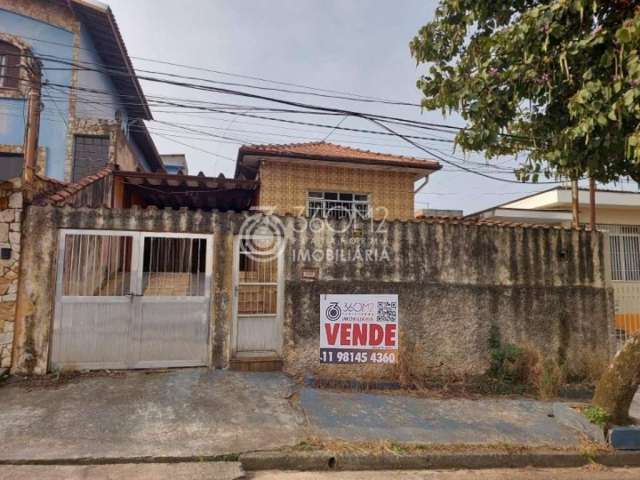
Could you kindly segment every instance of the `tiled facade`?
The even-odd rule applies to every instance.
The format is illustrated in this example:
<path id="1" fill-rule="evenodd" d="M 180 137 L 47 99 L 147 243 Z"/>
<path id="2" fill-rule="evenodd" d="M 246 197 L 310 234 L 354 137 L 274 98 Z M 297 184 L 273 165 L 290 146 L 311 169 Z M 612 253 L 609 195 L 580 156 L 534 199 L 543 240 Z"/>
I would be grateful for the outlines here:
<path id="1" fill-rule="evenodd" d="M 308 191 L 331 191 L 369 194 L 374 219 L 401 220 L 412 219 L 414 215 L 414 173 L 390 170 L 356 168 L 345 166 L 308 165 L 294 162 L 278 162 L 263 160 L 260 165 L 259 173 L 260 187 L 258 203 L 259 207 L 275 207 L 275 213 L 299 215 L 306 210 L 307 195 Z"/>

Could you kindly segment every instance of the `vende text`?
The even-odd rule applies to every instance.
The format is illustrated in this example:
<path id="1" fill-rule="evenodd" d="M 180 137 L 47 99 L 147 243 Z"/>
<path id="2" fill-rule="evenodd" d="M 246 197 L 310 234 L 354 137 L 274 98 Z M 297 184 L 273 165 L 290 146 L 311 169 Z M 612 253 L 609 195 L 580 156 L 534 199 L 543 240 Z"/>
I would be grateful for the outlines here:
<path id="1" fill-rule="evenodd" d="M 325 323 L 324 326 L 328 345 L 333 346 L 347 347 L 351 346 L 388 347 L 392 347 L 396 346 L 396 335 L 397 325 L 394 323 L 384 325 L 369 323 L 337 323 L 331 324 Z"/>

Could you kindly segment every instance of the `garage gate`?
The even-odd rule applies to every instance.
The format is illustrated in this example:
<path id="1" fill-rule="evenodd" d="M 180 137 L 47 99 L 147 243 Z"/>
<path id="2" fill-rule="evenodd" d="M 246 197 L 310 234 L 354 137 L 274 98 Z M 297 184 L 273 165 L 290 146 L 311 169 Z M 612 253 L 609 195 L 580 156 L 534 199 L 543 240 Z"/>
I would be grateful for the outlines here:
<path id="1" fill-rule="evenodd" d="M 94 369 L 158 368 L 207 365 L 209 356 L 209 331 L 212 255 L 212 235 L 153 233 L 121 231 L 60 230 L 55 311 L 51 351 L 51 368 Z"/>

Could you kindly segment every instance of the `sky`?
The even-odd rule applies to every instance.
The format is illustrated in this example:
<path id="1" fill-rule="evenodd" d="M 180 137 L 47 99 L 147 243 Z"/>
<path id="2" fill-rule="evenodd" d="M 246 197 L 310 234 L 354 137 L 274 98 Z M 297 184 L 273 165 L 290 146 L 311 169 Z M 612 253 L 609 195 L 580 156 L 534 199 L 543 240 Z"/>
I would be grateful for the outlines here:
<path id="1" fill-rule="evenodd" d="M 416 66 L 407 46 L 420 27 L 433 17 L 437 1 L 415 0 L 107 0 L 113 11 L 136 69 L 191 76 L 209 80 L 324 94 L 320 91 L 234 76 L 241 75 L 370 97 L 419 104 L 421 96 L 415 84 L 425 66 Z M 355 133 L 191 109 L 161 106 L 151 107 L 155 120 L 147 124 L 161 153 L 186 153 L 190 173 L 233 176 L 237 151 L 241 143 L 285 143 L 325 140 L 364 149 L 432 159 L 429 154 L 394 136 Z M 416 196 L 416 208 L 458 209 L 470 213 L 552 186 L 503 183 L 462 171 L 456 167 L 445 165 Z M 458 126 L 464 122 L 456 115 L 444 117 L 439 111 L 423 111 L 417 106 L 402 106 L 253 89 L 236 85 L 229 88 L 311 104 Z M 146 81 L 141 81 L 146 95 L 231 104 L 282 108 L 279 104 Z M 419 140 L 423 148 L 469 167 L 510 179 L 515 179 L 511 173 L 474 163 L 486 161 L 482 155 L 466 155 L 447 141 Z M 363 118 L 283 113 L 276 114 L 260 113 L 278 118 L 381 131 L 380 127 Z M 445 133 L 397 127 L 403 133 L 447 140 L 453 137 Z M 516 165 L 512 158 L 491 159 L 500 169 Z M 197 68 L 178 67 L 160 61 Z"/>

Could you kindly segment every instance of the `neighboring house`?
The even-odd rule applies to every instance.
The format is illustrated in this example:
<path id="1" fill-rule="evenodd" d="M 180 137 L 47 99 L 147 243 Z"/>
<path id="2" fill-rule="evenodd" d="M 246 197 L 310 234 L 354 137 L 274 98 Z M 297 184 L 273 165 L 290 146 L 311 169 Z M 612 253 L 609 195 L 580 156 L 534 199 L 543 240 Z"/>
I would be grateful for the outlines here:
<path id="1" fill-rule="evenodd" d="M 170 174 L 174 174 L 189 175 L 187 162 L 185 154 L 162 154 L 161 157 L 166 172 Z"/>
<path id="2" fill-rule="evenodd" d="M 24 207 L 37 195 L 68 188 L 78 193 L 78 201 L 97 201 L 106 206 L 119 206 L 110 195 L 118 187 L 123 192 L 123 178 L 117 184 L 107 172 L 113 171 L 150 172 L 164 171 L 160 157 L 144 123 L 151 115 L 146 99 L 138 82 L 112 12 L 107 6 L 88 0 L 0 0 L 0 369 L 10 365 L 21 260 L 24 254 L 22 228 L 25 215 Z M 24 147 L 30 91 L 38 76 L 28 74 L 40 69 L 41 110 L 37 153 L 35 161 L 36 173 L 29 186 L 23 186 Z M 89 183 L 98 187 L 84 189 Z M 31 68 L 39 62 L 40 68 Z"/>
<path id="3" fill-rule="evenodd" d="M 39 174 L 62 181 L 75 181 L 93 173 L 108 164 L 116 164 L 123 170 L 159 171 L 164 169 L 157 151 L 143 121 L 152 118 L 144 95 L 136 77 L 114 17 L 108 6 L 88 0 L 45 1 L 39 0 L 0 0 L 0 157 L 0 181 L 21 175 L 28 85 L 25 69 L 25 59 L 33 56 L 42 63 L 42 109 L 36 170 Z M 113 70 L 105 73 L 104 65 Z"/>
<path id="4" fill-rule="evenodd" d="M 278 145 L 244 145 L 238 151 L 235 178 L 240 179 L 257 179 L 260 185 L 256 205 L 281 214 L 304 214 L 308 216 L 343 217 L 352 214 L 389 220 L 414 218 L 414 198 L 415 182 L 428 176 L 441 168 L 438 162 L 410 157 L 372 152 L 323 142 Z"/>
<path id="5" fill-rule="evenodd" d="M 596 217 L 598 229 L 609 234 L 611 274 L 615 298 L 616 312 L 616 326 L 619 339 L 624 341 L 630 334 L 640 330 L 640 192 L 608 190 L 598 190 L 596 194 Z M 540 224 L 552 224 L 569 227 L 572 221 L 571 206 L 571 189 L 567 187 L 556 187 L 551 189 L 508 202 L 470 215 L 466 218 Z M 579 192 L 579 211 L 581 224 L 588 224 L 590 216 L 589 199 L 589 191 L 582 188 Z"/>

